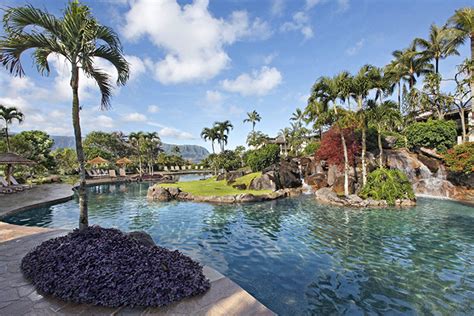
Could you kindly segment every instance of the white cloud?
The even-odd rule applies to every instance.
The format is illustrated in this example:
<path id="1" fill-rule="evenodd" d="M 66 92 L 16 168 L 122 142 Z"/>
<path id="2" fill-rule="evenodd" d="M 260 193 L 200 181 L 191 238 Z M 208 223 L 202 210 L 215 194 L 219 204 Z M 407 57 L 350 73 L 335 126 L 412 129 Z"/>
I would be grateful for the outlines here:
<path id="1" fill-rule="evenodd" d="M 297 31 L 301 32 L 305 39 L 309 39 L 313 37 L 314 33 L 312 27 L 310 23 L 310 19 L 306 13 L 302 11 L 298 11 L 293 15 L 292 20 L 284 23 L 280 28 L 281 32 Z"/>
<path id="2" fill-rule="evenodd" d="M 132 113 L 129 113 L 122 116 L 122 120 L 126 122 L 143 122 L 147 121 L 147 117 L 143 114 L 136 112 Z"/>
<path id="3" fill-rule="evenodd" d="M 327 3 L 329 2 L 336 3 L 337 7 L 337 12 L 339 12 L 340 13 L 345 11 L 348 10 L 350 5 L 349 0 L 306 0 L 306 9 L 308 10 L 314 7 L 319 4 Z"/>
<path id="4" fill-rule="evenodd" d="M 151 113 L 158 113 L 160 110 L 159 106 L 155 105 L 149 105 L 148 108 L 148 112 Z"/>
<path id="5" fill-rule="evenodd" d="M 130 66 L 130 74 L 129 81 L 133 81 L 137 79 L 138 77 L 146 72 L 146 64 L 143 60 L 136 56 L 128 55 L 124 55 L 125 59 L 129 62 Z"/>
<path id="6" fill-rule="evenodd" d="M 156 79 L 165 84 L 171 84 L 196 81 L 204 81 L 214 77 L 229 64 L 230 58 L 224 49 L 225 45 L 229 45 L 242 38 L 265 38 L 271 34 L 268 24 L 258 19 L 251 21 L 246 11 L 233 11 L 228 19 L 216 18 L 208 11 L 208 0 L 196 0 L 192 3 L 181 6 L 174 0 L 138 0 L 131 3 L 131 9 L 126 14 L 126 24 L 123 29 L 123 33 L 129 39 L 138 39 L 146 35 L 154 45 L 164 50 L 166 54 L 164 58 L 155 62 L 147 62 L 154 72 Z"/>
<path id="7" fill-rule="evenodd" d="M 192 134 L 173 128 L 168 127 L 164 127 L 157 133 L 161 136 L 159 137 L 168 137 L 173 138 L 186 140 L 190 140 L 195 139 Z"/>
<path id="8" fill-rule="evenodd" d="M 278 16 L 282 15 L 283 12 L 285 7 L 285 3 L 284 0 L 273 0 L 271 8 L 271 11 L 272 15 Z"/>
<path id="9" fill-rule="evenodd" d="M 265 66 L 258 71 L 255 70 L 250 74 L 245 73 L 240 75 L 234 80 L 229 80 L 227 79 L 221 82 L 221 85 L 224 90 L 231 92 L 236 92 L 241 94 L 245 96 L 252 95 L 262 96 L 267 94 L 281 83 L 282 79 L 281 73 L 274 67 L 270 68 Z"/>
<path id="10" fill-rule="evenodd" d="M 346 50 L 346 54 L 350 56 L 357 54 L 364 45 L 365 41 L 365 39 L 362 39 L 358 41 L 352 46 L 347 49 Z"/>
<path id="11" fill-rule="evenodd" d="M 266 65 L 270 64 L 278 55 L 277 53 L 272 53 L 264 57 L 263 63 Z"/>
<path id="12" fill-rule="evenodd" d="M 223 100 L 223 96 L 219 91 L 215 91 L 209 90 L 207 91 L 206 92 L 206 101 L 210 103 L 219 103 Z"/>

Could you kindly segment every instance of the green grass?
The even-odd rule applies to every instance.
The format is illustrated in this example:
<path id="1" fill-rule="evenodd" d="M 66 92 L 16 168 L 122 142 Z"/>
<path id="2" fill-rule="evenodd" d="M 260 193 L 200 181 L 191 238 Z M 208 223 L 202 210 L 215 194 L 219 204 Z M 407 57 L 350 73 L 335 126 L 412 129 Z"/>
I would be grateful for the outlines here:
<path id="1" fill-rule="evenodd" d="M 218 181 L 217 182 L 214 177 L 205 180 L 201 180 L 186 182 L 181 182 L 170 184 L 165 183 L 157 185 L 164 187 L 178 187 L 183 191 L 191 194 L 197 196 L 220 196 L 240 194 L 245 193 L 249 193 L 255 195 L 260 195 L 267 194 L 273 192 L 270 190 L 239 190 L 234 188 L 230 185 L 227 185 L 226 180 Z M 240 178 L 233 184 L 240 183 L 250 183 L 250 181 L 261 173 L 253 173 Z"/>
<path id="2" fill-rule="evenodd" d="M 236 181 L 231 185 L 240 184 L 245 184 L 247 188 L 248 187 L 253 179 L 261 176 L 262 174 L 262 172 L 253 172 L 255 173 L 251 173 L 244 176 L 236 179 Z"/>

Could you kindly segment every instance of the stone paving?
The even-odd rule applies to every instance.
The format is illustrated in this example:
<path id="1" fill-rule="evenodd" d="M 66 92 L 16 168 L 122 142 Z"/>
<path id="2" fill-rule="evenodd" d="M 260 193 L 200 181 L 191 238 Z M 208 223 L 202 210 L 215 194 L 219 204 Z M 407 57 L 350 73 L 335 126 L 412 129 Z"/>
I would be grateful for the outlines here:
<path id="1" fill-rule="evenodd" d="M 74 194 L 71 185 L 65 184 L 44 184 L 40 185 L 36 185 L 29 189 L 19 192 L 8 194 L 0 195 L 0 219 L 6 215 L 25 210 L 30 208 L 39 207 L 53 203 L 65 202 L 66 201 L 73 198 Z"/>

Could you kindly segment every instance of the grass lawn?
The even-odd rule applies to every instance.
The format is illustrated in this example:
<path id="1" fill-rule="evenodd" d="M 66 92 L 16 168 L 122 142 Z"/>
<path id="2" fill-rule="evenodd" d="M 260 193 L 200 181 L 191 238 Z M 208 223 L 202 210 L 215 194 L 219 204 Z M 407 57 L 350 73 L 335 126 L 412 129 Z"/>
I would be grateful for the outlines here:
<path id="1" fill-rule="evenodd" d="M 157 185 L 164 187 L 178 187 L 183 191 L 191 194 L 197 196 L 219 196 L 240 194 L 245 193 L 249 193 L 255 195 L 260 195 L 267 194 L 273 192 L 270 190 L 239 190 L 234 188 L 230 185 L 227 185 L 226 180 L 218 181 L 215 180 L 215 177 L 204 180 L 200 180 L 187 182 L 181 182 L 170 184 L 165 183 Z M 253 178 L 260 176 L 262 174 L 259 172 L 255 173 L 252 173 L 237 179 L 233 184 L 237 184 L 244 183 L 248 186 Z"/>

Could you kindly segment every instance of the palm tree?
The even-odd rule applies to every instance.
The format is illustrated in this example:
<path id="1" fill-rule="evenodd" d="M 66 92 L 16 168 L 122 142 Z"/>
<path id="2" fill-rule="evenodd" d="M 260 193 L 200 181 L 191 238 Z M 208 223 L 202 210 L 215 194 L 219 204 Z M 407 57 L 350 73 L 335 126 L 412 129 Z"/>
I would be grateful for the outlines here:
<path id="1" fill-rule="evenodd" d="M 248 112 L 247 114 L 247 118 L 243 120 L 243 123 L 250 122 L 252 125 L 252 132 L 256 131 L 255 130 L 255 127 L 256 123 L 261 121 L 261 117 L 258 112 L 257 113 L 254 109 L 252 112 Z"/>
<path id="2" fill-rule="evenodd" d="M 284 153 L 285 157 L 288 156 L 288 143 L 290 135 L 291 130 L 287 127 L 282 129 L 281 129 L 278 134 L 278 135 L 283 137 L 284 145 Z"/>
<path id="3" fill-rule="evenodd" d="M 305 118 L 305 113 L 300 108 L 296 108 L 295 112 L 293 113 L 290 119 L 290 120 L 295 122 L 300 125 L 301 125 Z"/>
<path id="4" fill-rule="evenodd" d="M 153 175 L 154 171 L 154 164 L 156 159 L 156 155 L 161 151 L 160 145 L 161 147 L 161 140 L 157 132 L 150 132 L 144 134 L 145 145 L 148 156 L 148 172 Z"/>
<path id="5" fill-rule="evenodd" d="M 379 152 L 379 167 L 383 169 L 383 154 L 382 137 L 382 133 L 388 131 L 392 130 L 401 124 L 401 115 L 399 111 L 396 103 L 392 101 L 386 101 L 378 105 L 375 100 L 368 100 L 368 109 L 367 114 L 369 127 L 374 127 L 377 131 L 377 136 Z"/>
<path id="6" fill-rule="evenodd" d="M 422 55 L 426 57 L 429 60 L 434 60 L 435 73 L 438 74 L 439 72 L 439 63 L 440 59 L 444 59 L 449 56 L 454 55 L 460 55 L 456 48 L 456 43 L 455 39 L 451 30 L 444 27 L 441 28 L 432 23 L 430 30 L 429 39 L 416 38 L 413 43 L 418 47 L 422 49 Z"/>
<path id="7" fill-rule="evenodd" d="M 471 63 L 474 63 L 474 8 L 470 7 L 466 7 L 455 11 L 455 13 L 448 21 L 448 26 L 450 26 L 454 32 L 453 36 L 456 38 L 457 44 L 462 44 L 466 39 L 470 39 L 471 57 Z M 474 92 L 474 71 L 471 71 L 470 85 L 471 91 L 471 96 Z M 470 128 L 470 134 L 474 134 L 474 128 Z M 473 117 L 474 115 L 474 105 L 471 110 Z"/>
<path id="8" fill-rule="evenodd" d="M 410 89 L 414 87 L 417 81 L 415 78 L 433 71 L 433 65 L 429 63 L 429 59 L 418 51 L 417 51 L 415 43 L 412 43 L 409 47 L 403 50 L 397 50 L 392 53 L 394 57 L 393 66 L 396 70 L 401 75 L 401 79 L 409 84 Z"/>
<path id="9" fill-rule="evenodd" d="M 347 197 L 349 194 L 349 168 L 350 170 L 347 144 L 345 138 L 343 128 L 347 125 L 348 117 L 338 103 L 341 95 L 341 91 L 338 78 L 342 77 L 337 75 L 333 78 L 327 77 L 320 77 L 313 86 L 307 107 L 313 107 L 315 104 L 319 104 L 317 108 L 328 113 L 333 112 L 333 115 L 325 115 L 321 116 L 326 120 L 326 123 L 330 122 L 334 122 L 340 131 L 341 143 L 343 148 L 344 162 L 344 193 Z"/>
<path id="10" fill-rule="evenodd" d="M 214 155 L 215 153 L 214 142 L 217 138 L 218 133 L 216 128 L 212 127 L 214 128 L 204 128 L 201 133 L 201 139 L 202 137 L 205 141 L 209 140 L 211 141 L 212 151 Z"/>
<path id="11" fill-rule="evenodd" d="M 88 225 L 88 212 L 86 187 L 85 164 L 80 123 L 79 86 L 79 68 L 87 76 L 93 78 L 99 87 L 101 94 L 101 107 L 105 109 L 109 108 L 112 89 L 111 77 L 102 70 L 96 67 L 95 60 L 100 58 L 110 62 L 116 69 L 118 74 L 117 85 L 124 85 L 129 77 L 129 65 L 124 58 L 120 41 L 116 33 L 108 27 L 100 25 L 92 15 L 89 8 L 76 1 L 70 1 L 65 9 L 62 17 L 58 18 L 53 15 L 29 5 L 21 7 L 7 9 L 3 17 L 5 35 L 0 42 L 0 63 L 14 75 L 23 76 L 24 72 L 20 58 L 24 52 L 33 49 L 33 59 L 40 73 L 48 75 L 50 71 L 48 56 L 55 54 L 63 56 L 71 66 L 71 77 L 70 84 L 73 96 L 72 105 L 72 116 L 80 175 L 79 198 L 80 209 L 79 229 L 85 229 Z"/>
<path id="12" fill-rule="evenodd" d="M 142 172 L 143 174 L 142 167 L 142 146 L 145 140 L 145 135 L 144 133 L 140 131 L 141 132 L 133 132 L 129 134 L 128 138 L 130 143 L 135 149 L 138 156 L 139 162 L 139 173 L 140 179 L 142 176 Z"/>
<path id="13" fill-rule="evenodd" d="M 227 143 L 228 139 L 228 135 L 229 131 L 233 129 L 233 126 L 229 120 L 225 120 L 227 121 L 219 122 L 215 122 L 214 125 L 215 130 L 216 128 L 217 133 L 217 137 L 218 143 L 219 143 L 221 148 L 221 152 L 223 152 Z"/>
<path id="14" fill-rule="evenodd" d="M 3 105 L 0 104 L 0 117 L 5 123 L 5 134 L 7 146 L 7 151 L 10 152 L 11 150 L 9 135 L 9 131 L 8 126 L 13 123 L 14 120 L 17 120 L 20 125 L 22 123 L 24 119 L 24 115 L 20 110 L 15 107 L 7 107 Z"/>

